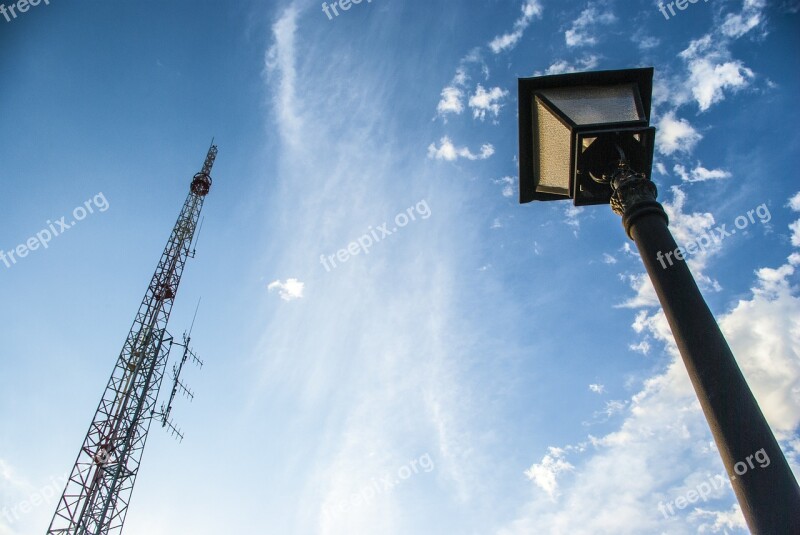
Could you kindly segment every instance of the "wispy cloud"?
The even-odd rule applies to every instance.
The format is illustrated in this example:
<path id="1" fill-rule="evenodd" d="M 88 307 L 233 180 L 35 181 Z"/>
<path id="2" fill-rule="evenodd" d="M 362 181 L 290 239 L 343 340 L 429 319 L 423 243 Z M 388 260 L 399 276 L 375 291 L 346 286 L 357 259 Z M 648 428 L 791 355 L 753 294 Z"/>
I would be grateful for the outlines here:
<path id="1" fill-rule="evenodd" d="M 494 183 L 502 185 L 502 193 L 503 197 L 513 197 L 515 194 L 518 177 L 514 176 L 506 176 L 499 179 L 494 180 Z"/>
<path id="2" fill-rule="evenodd" d="M 291 132 L 277 152 L 280 183 L 272 194 L 265 224 L 281 239 L 265 261 L 271 272 L 290 273 L 314 292 L 301 307 L 281 307 L 264 327 L 258 354 L 262 354 L 260 380 L 253 393 L 252 411 L 259 411 L 262 405 L 300 407 L 288 428 L 276 430 L 283 465 L 299 468 L 275 473 L 273 486 L 281 491 L 265 514 L 288 519 L 286 532 L 335 534 L 353 533 L 400 533 L 407 524 L 401 505 L 410 493 L 421 501 L 440 480 L 465 499 L 475 493 L 475 449 L 482 439 L 472 435 L 462 412 L 478 418 L 482 408 L 461 402 L 474 396 L 454 380 L 457 363 L 446 340 L 461 331 L 451 323 L 454 276 L 470 246 L 463 233 L 447 224 L 462 210 L 458 192 L 440 190 L 426 157 L 447 161 L 487 159 L 495 152 L 489 143 L 474 152 L 445 138 L 415 159 L 395 155 L 397 132 L 375 133 L 374 124 L 385 123 L 386 110 L 392 107 L 381 77 L 368 67 L 345 57 L 307 54 L 308 59 L 298 63 L 295 49 L 316 43 L 313 26 L 306 32 L 291 22 L 297 14 L 288 8 L 274 25 L 268 60 L 272 66 L 266 77 L 279 132 Z M 380 249 L 329 274 L 319 267 L 318 252 L 335 250 L 378 221 L 423 197 L 437 204 L 437 215 L 422 226 L 410 226 Z M 397 469 L 425 450 L 436 462 L 436 477 L 410 479 L 402 492 L 384 492 L 368 505 L 326 515 L 376 478 Z M 273 290 L 298 295 L 297 286 L 278 280 Z M 310 89 L 324 85 L 328 99 L 315 98 Z M 453 84 L 467 83 L 463 70 L 454 77 Z M 314 326 L 312 336 L 297 336 L 310 326 Z M 358 121 L 353 121 L 352 109 L 359 109 Z M 295 120 L 314 116 L 314 121 Z"/>
<path id="3" fill-rule="evenodd" d="M 578 59 L 573 62 L 561 59 L 554 62 L 544 71 L 536 71 L 535 76 L 558 74 L 588 70 L 595 68 L 599 63 L 599 56 L 590 54 Z"/>
<path id="4" fill-rule="evenodd" d="M 571 204 L 568 204 L 564 206 L 565 222 L 566 224 L 573 228 L 573 234 L 577 237 L 580 226 L 580 222 L 579 215 L 583 212 L 584 208 L 579 206 L 575 206 Z"/>
<path id="5" fill-rule="evenodd" d="M 676 164 L 673 169 L 676 174 L 685 182 L 702 182 L 712 180 L 726 179 L 731 177 L 731 173 L 721 169 L 714 169 L 710 170 L 703 167 L 699 164 L 693 169 L 691 171 L 687 171 L 684 165 Z"/>
<path id="6" fill-rule="evenodd" d="M 565 33 L 565 39 L 567 46 L 572 47 L 591 46 L 597 44 L 597 36 L 590 31 L 596 26 L 606 26 L 614 23 L 617 19 L 615 15 L 611 11 L 606 8 L 602 8 L 598 5 L 592 5 L 581 12 L 578 18 L 574 20 L 570 28 Z"/>
<path id="7" fill-rule="evenodd" d="M 522 7 L 522 14 L 515 22 L 512 31 L 495 37 L 489 44 L 490 49 L 496 54 L 514 48 L 523 35 L 525 31 L 534 19 L 541 17 L 543 9 L 539 0 L 526 0 Z"/>
<path id="8" fill-rule="evenodd" d="M 440 143 L 438 147 L 435 143 L 431 143 L 428 148 L 428 158 L 449 161 L 455 161 L 461 158 L 469 160 L 482 160 L 491 157 L 495 151 L 493 146 L 487 143 L 482 145 L 479 153 L 474 153 L 467 147 L 456 147 L 447 135 L 440 139 Z"/>
<path id="9" fill-rule="evenodd" d="M 274 109 L 279 116 L 279 123 L 283 128 L 281 132 L 287 142 L 296 146 L 301 142 L 299 135 L 302 125 L 297 109 L 295 85 L 297 76 L 295 68 L 295 35 L 297 27 L 297 10 L 292 3 L 286 10 L 284 16 L 274 23 L 272 30 L 276 39 L 274 45 L 269 48 L 266 54 L 265 67 L 268 74 L 278 76 L 278 84 L 276 90 L 273 94 Z"/>
<path id="10" fill-rule="evenodd" d="M 728 13 L 720 29 L 723 34 L 729 37 L 736 38 L 743 36 L 760 25 L 764 20 L 763 11 L 766 6 L 766 0 L 744 0 L 743 10 L 738 13 Z"/>
<path id="11" fill-rule="evenodd" d="M 601 384 L 590 384 L 588 388 L 591 391 L 598 394 L 602 394 L 605 393 L 605 386 Z"/>

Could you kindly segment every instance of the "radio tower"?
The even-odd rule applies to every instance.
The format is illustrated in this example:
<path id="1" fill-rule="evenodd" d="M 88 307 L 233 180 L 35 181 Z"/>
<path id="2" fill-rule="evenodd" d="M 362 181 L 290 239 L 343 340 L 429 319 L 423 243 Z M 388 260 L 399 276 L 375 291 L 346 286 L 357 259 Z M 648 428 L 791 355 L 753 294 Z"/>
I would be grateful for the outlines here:
<path id="1" fill-rule="evenodd" d="M 212 140 L 202 170 L 193 177 L 189 193 L 140 306 L 72 470 L 48 531 L 47 535 L 116 535 L 121 534 L 151 421 L 158 416 L 166 423 L 169 414 L 157 414 L 155 408 L 172 340 L 166 328 L 186 260 L 194 255 L 192 244 L 203 203 L 212 183 L 210 173 L 218 151 Z M 179 366 L 173 379 L 178 383 Z"/>

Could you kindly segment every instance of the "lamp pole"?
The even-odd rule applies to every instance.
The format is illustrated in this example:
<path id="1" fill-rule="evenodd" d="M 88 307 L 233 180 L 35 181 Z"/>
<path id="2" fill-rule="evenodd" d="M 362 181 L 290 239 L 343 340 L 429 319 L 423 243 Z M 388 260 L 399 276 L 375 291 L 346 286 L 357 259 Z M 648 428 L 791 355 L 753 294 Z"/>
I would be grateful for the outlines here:
<path id="1" fill-rule="evenodd" d="M 699 290 L 668 227 L 668 217 L 657 200 L 657 188 L 650 178 L 656 129 L 650 126 L 653 68 L 633 69 L 562 74 L 519 79 L 520 203 L 572 199 L 576 206 L 610 203 L 613 210 L 620 215 L 628 236 L 635 242 L 654 287 L 711 430 L 742 511 L 752 533 L 759 535 L 800 535 L 800 488 L 730 349 Z M 663 261 L 670 258 L 669 268 Z"/>
<path id="2" fill-rule="evenodd" d="M 642 174 L 633 172 L 625 161 L 621 161 L 609 180 L 612 190 L 611 208 L 618 214 L 629 237 L 635 242 L 669 324 L 697 396 L 707 420 L 749 529 L 756 535 L 800 535 L 800 488 L 717 323 L 701 294 L 685 261 L 680 257 L 666 267 L 658 259 L 667 252 L 677 251 L 677 245 L 668 227 L 668 218 L 661 204 L 657 202 L 657 187 Z M 770 463 L 764 467 L 753 459 L 762 449 Z"/>

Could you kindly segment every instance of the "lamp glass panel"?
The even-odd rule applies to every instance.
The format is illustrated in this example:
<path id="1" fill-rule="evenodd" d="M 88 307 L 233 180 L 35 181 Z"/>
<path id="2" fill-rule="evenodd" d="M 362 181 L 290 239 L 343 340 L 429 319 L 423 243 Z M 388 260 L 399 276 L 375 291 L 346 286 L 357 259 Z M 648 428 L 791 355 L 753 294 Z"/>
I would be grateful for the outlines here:
<path id="1" fill-rule="evenodd" d="M 547 98 L 576 124 L 581 125 L 643 120 L 645 118 L 640 114 L 637 104 L 637 88 L 635 84 L 624 84 L 611 86 L 595 86 L 573 87 L 546 89 L 539 91 Z"/>
<path id="2" fill-rule="evenodd" d="M 539 98 L 535 98 L 535 106 L 534 129 L 537 133 L 538 139 L 538 167 L 537 171 L 538 181 L 535 189 L 539 192 L 569 195 L 571 131 L 556 116 L 547 109 Z"/>

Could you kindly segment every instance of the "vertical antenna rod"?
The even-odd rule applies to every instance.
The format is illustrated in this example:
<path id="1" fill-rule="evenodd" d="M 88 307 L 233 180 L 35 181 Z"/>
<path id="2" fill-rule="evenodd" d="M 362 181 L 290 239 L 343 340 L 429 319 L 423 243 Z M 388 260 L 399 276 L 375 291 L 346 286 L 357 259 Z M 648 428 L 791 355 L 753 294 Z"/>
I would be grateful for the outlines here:
<path id="1" fill-rule="evenodd" d="M 166 328 L 197 225 L 205 196 L 209 193 L 212 181 L 210 174 L 218 149 L 212 142 L 201 171 L 193 177 L 188 195 L 144 296 L 83 443 L 47 533 L 51 535 L 119 535 L 122 530 L 149 429 L 172 342 Z"/>

